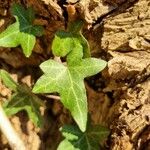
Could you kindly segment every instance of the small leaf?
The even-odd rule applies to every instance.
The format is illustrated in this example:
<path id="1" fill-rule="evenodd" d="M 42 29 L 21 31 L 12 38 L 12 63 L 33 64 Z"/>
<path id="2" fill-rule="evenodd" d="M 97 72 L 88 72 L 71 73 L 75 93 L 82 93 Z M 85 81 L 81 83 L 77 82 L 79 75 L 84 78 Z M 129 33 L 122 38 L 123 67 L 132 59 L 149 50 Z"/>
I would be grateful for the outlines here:
<path id="1" fill-rule="evenodd" d="M 39 110 L 40 106 L 44 105 L 43 104 L 39 98 L 31 93 L 30 89 L 24 85 L 24 87 L 22 84 L 21 90 L 12 95 L 11 100 L 4 104 L 4 109 L 7 115 L 10 116 L 15 114 L 22 110 L 25 110 L 27 113 L 29 117 L 34 123 L 35 125 L 40 127 L 42 124 L 42 117 Z"/>
<path id="2" fill-rule="evenodd" d="M 63 57 L 67 55 L 70 51 L 73 51 L 73 49 L 76 49 L 77 54 L 79 50 L 75 47 L 77 47 L 77 45 L 81 45 L 78 39 L 75 34 L 73 34 L 69 32 L 61 31 L 57 31 L 55 35 L 55 37 L 53 41 L 52 46 L 53 53 L 54 55 Z M 83 54 L 82 50 L 81 51 Z M 81 57 L 82 59 L 82 56 Z"/>
<path id="3" fill-rule="evenodd" d="M 34 14 L 33 9 L 29 8 L 26 11 L 21 5 L 17 4 L 14 4 L 12 8 L 12 11 L 16 19 L 16 22 L 11 25 L 5 30 L 1 33 L 0 34 L 0 46 L 5 47 L 16 47 L 20 45 L 22 45 L 21 46 L 26 57 L 29 57 L 31 54 L 35 44 L 36 40 L 35 36 L 40 36 L 43 32 L 42 33 L 43 28 L 40 26 L 36 25 L 32 25 L 33 20 L 35 15 Z"/>
<path id="4" fill-rule="evenodd" d="M 67 55 L 67 62 L 72 63 L 70 62 L 74 62 L 78 59 L 79 60 L 83 58 L 87 58 L 90 57 L 90 51 L 89 46 L 87 41 L 84 37 L 80 32 L 74 33 L 75 32 L 58 31 L 57 33 L 56 31 L 55 37 L 52 44 L 52 50 L 54 55 L 58 56 L 63 57 Z"/>
<path id="5" fill-rule="evenodd" d="M 33 89 L 33 92 L 38 93 L 48 93 L 57 92 L 59 93 L 61 97 L 61 101 L 67 109 L 69 109 L 73 117 L 79 126 L 81 130 L 81 131 L 85 131 L 86 127 L 87 117 L 87 102 L 86 91 L 84 85 L 84 80 L 83 80 L 85 77 L 93 75 L 97 73 L 101 70 L 106 66 L 106 62 L 98 59 L 92 58 L 87 58 L 80 61 L 78 61 L 74 64 L 66 66 L 53 60 L 50 60 L 46 61 L 40 65 L 40 67 L 44 73 L 44 74 L 36 83 Z"/>
<path id="6" fill-rule="evenodd" d="M 31 55 L 33 47 L 34 47 L 36 40 L 35 42 L 35 37 L 32 35 L 27 33 L 21 32 L 19 30 L 19 24 L 18 19 L 15 23 L 11 25 L 4 31 L 0 34 L 0 46 L 7 47 L 16 47 L 20 45 L 21 45 L 21 46 L 26 57 L 29 57 Z M 17 19 L 17 17 L 15 18 Z"/>
<path id="7" fill-rule="evenodd" d="M 100 149 L 100 144 L 99 146 L 100 141 L 103 141 L 109 134 L 109 130 L 106 128 L 102 126 L 98 125 L 89 125 L 84 133 L 80 131 L 78 127 L 69 125 L 65 125 L 61 130 L 62 133 L 65 138 L 60 144 L 58 147 L 58 150 L 77 150 L 75 149 L 84 150 L 96 150 Z M 71 134 L 75 136 L 79 138 L 77 139 L 70 139 Z M 68 145 L 71 149 L 67 149 L 64 147 Z"/>
<path id="8" fill-rule="evenodd" d="M 19 26 L 20 32 L 24 32 L 29 34 L 33 34 L 35 36 L 41 36 L 43 32 L 43 30 L 42 26 L 34 25 L 33 26 L 33 21 L 35 18 L 35 13 L 32 7 L 30 7 L 26 9 L 22 6 L 18 4 L 13 4 L 12 8 L 11 9 L 12 14 L 15 16 L 17 16 L 19 22 Z"/>
<path id="9" fill-rule="evenodd" d="M 83 55 L 84 57 L 82 58 L 87 58 L 91 56 L 90 54 L 90 50 L 88 42 L 82 34 L 82 32 L 81 31 L 84 24 L 84 21 L 82 20 L 75 20 L 77 21 L 70 22 L 68 28 L 70 29 L 68 29 L 70 33 L 71 33 L 77 36 L 78 39 L 83 48 Z"/>
<path id="10" fill-rule="evenodd" d="M 17 91 L 17 86 L 19 85 L 17 85 L 15 81 L 14 83 L 14 81 L 5 70 L 0 70 L 0 78 L 3 82 L 5 85 L 6 86 L 12 90 Z"/>
<path id="11" fill-rule="evenodd" d="M 74 147 L 71 143 L 70 141 L 69 143 L 69 141 L 65 139 L 65 140 L 62 141 L 59 145 L 57 149 L 58 150 L 81 150 L 79 149 Z"/>
<path id="12" fill-rule="evenodd" d="M 2 70 L 0 70 L 0 77 L 6 86 L 7 86 L 12 89 L 15 93 L 14 93 L 9 101 L 3 104 L 4 109 L 6 113 L 8 116 L 13 115 L 22 110 L 25 110 L 28 114 L 29 118 L 33 121 L 35 125 L 40 126 L 42 125 L 42 116 L 41 116 L 39 108 L 42 106 L 44 106 L 44 104 L 37 96 L 32 93 L 31 92 L 30 88 L 29 88 L 25 85 L 19 85 L 13 81 L 13 80 L 6 71 Z"/>

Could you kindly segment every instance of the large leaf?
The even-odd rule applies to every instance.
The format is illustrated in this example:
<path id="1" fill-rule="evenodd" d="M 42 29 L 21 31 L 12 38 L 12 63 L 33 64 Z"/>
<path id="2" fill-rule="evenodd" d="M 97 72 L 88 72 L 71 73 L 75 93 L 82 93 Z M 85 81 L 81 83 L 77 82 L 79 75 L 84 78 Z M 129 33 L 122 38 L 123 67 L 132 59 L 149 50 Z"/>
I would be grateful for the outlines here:
<path id="1" fill-rule="evenodd" d="M 109 134 L 109 130 L 106 128 L 102 126 L 98 125 L 89 125 L 84 133 L 80 131 L 78 127 L 69 125 L 65 125 L 61 130 L 62 133 L 65 138 L 59 145 L 57 150 L 96 150 L 100 149 L 100 141 L 103 141 Z"/>
<path id="2" fill-rule="evenodd" d="M 102 60 L 93 58 L 86 58 L 73 64 L 66 66 L 53 60 L 50 60 L 46 61 L 40 65 L 40 67 L 44 73 L 44 75 L 38 80 L 33 89 L 33 92 L 38 93 L 48 93 L 57 92 L 59 93 L 61 97 L 61 101 L 67 109 L 69 109 L 73 117 L 79 126 L 82 131 L 86 131 L 87 113 L 87 102 L 86 91 L 84 85 L 84 78 L 95 74 L 102 70 L 106 65 L 106 62 Z"/>
<path id="3" fill-rule="evenodd" d="M 30 8 L 26 10 L 21 6 L 17 4 L 14 4 L 12 10 L 13 13 L 16 19 L 16 22 L 11 25 L 5 30 L 1 33 L 0 34 L 0 46 L 5 47 L 16 47 L 20 45 L 22 45 L 21 46 L 26 57 L 29 57 L 31 54 L 35 44 L 36 40 L 35 35 L 41 35 L 42 33 L 41 27 L 33 25 L 32 24 L 33 18 L 34 20 L 33 10 Z"/>
<path id="4" fill-rule="evenodd" d="M 4 83 L 7 87 L 11 88 L 14 92 L 14 93 L 9 101 L 3 104 L 4 108 L 5 111 L 8 116 L 15 114 L 20 111 L 23 110 L 25 110 L 28 114 L 29 118 L 36 124 L 34 125 L 41 126 L 42 124 L 42 116 L 41 116 L 39 108 L 42 106 L 44 106 L 43 102 L 35 95 L 32 93 L 30 88 L 29 88 L 25 85 L 19 85 L 13 81 L 13 80 L 6 71 L 2 70 L 0 70 L 0 78 Z"/>

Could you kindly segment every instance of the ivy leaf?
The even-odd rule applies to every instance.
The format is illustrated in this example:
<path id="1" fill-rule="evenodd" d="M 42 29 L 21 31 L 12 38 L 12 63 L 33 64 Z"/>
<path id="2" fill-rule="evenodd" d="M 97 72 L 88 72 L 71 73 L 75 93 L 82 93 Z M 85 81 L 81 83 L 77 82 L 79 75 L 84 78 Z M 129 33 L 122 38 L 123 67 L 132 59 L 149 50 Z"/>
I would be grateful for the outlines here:
<path id="1" fill-rule="evenodd" d="M 89 46 L 87 41 L 84 37 L 80 31 L 82 26 L 83 26 L 83 21 L 81 20 L 77 20 L 76 22 L 72 22 L 70 26 L 69 32 L 63 31 L 57 31 L 55 35 L 55 37 L 52 44 L 52 50 L 54 55 L 58 56 L 63 57 L 67 55 L 67 62 L 71 63 L 72 62 L 76 61 L 78 59 L 86 58 L 90 57 L 90 51 Z M 72 57 L 73 56 L 75 57 Z"/>
<path id="2" fill-rule="evenodd" d="M 14 4 L 12 7 L 11 11 L 13 15 L 18 17 L 20 32 L 23 32 L 34 35 L 35 36 L 41 36 L 43 33 L 43 27 L 38 25 L 33 25 L 33 22 L 35 18 L 35 13 L 32 7 L 30 7 L 26 9 L 21 5 L 17 4 Z"/>
<path id="3" fill-rule="evenodd" d="M 36 41 L 34 36 L 27 33 L 21 32 L 20 33 L 19 27 L 19 23 L 17 17 L 16 18 L 16 23 L 15 23 L 11 25 L 4 31 L 0 34 L 0 46 L 5 47 L 16 47 L 20 45 L 21 45 L 21 46 L 26 57 L 29 57 L 31 55 L 33 47 L 34 47 Z"/>
<path id="4" fill-rule="evenodd" d="M 76 135 L 69 132 L 62 132 L 63 136 L 67 138 L 65 139 L 60 143 L 58 148 L 56 149 L 59 150 L 66 150 L 67 147 L 67 150 L 79 150 L 79 149 L 74 147 L 70 142 L 69 140 L 73 141 L 74 140 L 78 140 L 78 136 L 76 136 Z"/>
<path id="5" fill-rule="evenodd" d="M 84 21 L 82 20 L 75 20 L 77 21 L 73 21 L 69 23 L 68 28 L 69 32 L 73 34 L 78 36 L 78 40 L 79 40 L 83 48 L 84 59 L 85 58 L 91 57 L 90 56 L 90 50 L 88 42 L 82 34 L 82 32 L 81 31 L 84 24 Z"/>
<path id="6" fill-rule="evenodd" d="M 62 31 L 57 31 L 55 35 L 55 37 L 53 41 L 52 46 L 53 54 L 56 56 L 64 57 L 65 56 L 70 52 L 74 51 L 75 50 L 78 55 L 78 57 L 82 58 L 83 57 L 83 53 L 82 46 L 79 40 L 77 35 L 70 32 Z"/>
<path id="7" fill-rule="evenodd" d="M 44 73 L 41 77 L 36 83 L 33 89 L 34 94 L 35 93 L 49 93 L 56 92 L 60 93 L 61 101 L 66 108 L 69 109 L 73 117 L 79 126 L 82 132 L 86 130 L 87 114 L 87 101 L 86 92 L 84 84 L 84 78 L 95 74 L 101 71 L 106 66 L 106 62 L 102 60 L 93 58 L 86 58 L 76 62 L 76 63 L 66 66 L 60 63 L 53 60 L 50 60 L 46 61 L 40 65 L 40 67 Z"/>
<path id="8" fill-rule="evenodd" d="M 25 110 L 27 113 L 29 117 L 34 123 L 37 126 L 41 126 L 42 124 L 42 116 L 41 116 L 39 108 L 42 106 L 44 106 L 43 102 L 35 95 L 32 92 L 31 94 L 31 89 L 27 87 L 27 86 L 23 84 L 24 85 L 19 85 L 14 81 L 13 80 L 6 71 L 2 70 L 0 70 L 0 78 L 7 87 L 11 88 L 14 92 L 14 93 L 9 101 L 3 104 L 3 106 L 5 111 L 8 116 L 13 115 L 22 110 Z"/>
<path id="9" fill-rule="evenodd" d="M 72 142 L 70 142 L 66 139 L 64 140 L 60 143 L 58 148 L 56 149 L 59 150 L 81 150 L 79 149 L 74 147 L 71 143 Z"/>
<path id="10" fill-rule="evenodd" d="M 4 86 L 6 86 L 12 90 L 15 91 L 17 91 L 17 87 L 18 87 L 17 83 L 15 82 L 5 70 L 0 70 L 0 79 L 2 79 L 4 84 L 6 85 Z"/>
<path id="11" fill-rule="evenodd" d="M 59 145 L 57 150 L 96 150 L 100 149 L 100 144 L 99 146 L 100 141 L 103 141 L 109 134 L 109 130 L 106 128 L 102 126 L 98 125 L 88 125 L 87 130 L 85 132 L 81 132 L 79 128 L 76 126 L 69 125 L 65 125 L 61 130 L 62 133 L 65 138 Z M 74 137 L 75 138 L 70 138 L 70 137 Z M 68 148 L 67 146 L 68 144 Z"/>
<path id="12" fill-rule="evenodd" d="M 17 4 L 14 4 L 12 10 L 13 14 L 14 13 L 16 20 L 16 22 L 11 25 L 3 31 L 0 35 L 0 46 L 5 47 L 16 47 L 20 45 L 22 45 L 21 46 L 26 57 L 29 57 L 31 54 L 35 44 L 36 40 L 35 35 L 39 35 L 42 34 L 42 31 L 39 29 L 43 27 L 32 25 L 33 18 L 34 20 L 34 15 L 31 13 L 33 12 L 31 8 L 30 8 L 27 10 L 26 10 L 21 6 Z"/>
<path id="13" fill-rule="evenodd" d="M 31 93 L 31 91 L 27 86 L 23 85 L 19 88 L 22 89 L 16 92 L 16 93 L 12 95 L 11 100 L 7 102 L 3 105 L 4 107 L 4 109 L 7 115 L 10 116 L 15 114 L 19 112 L 20 111 L 25 110 L 27 113 L 29 117 L 35 125 L 41 127 L 42 125 L 42 116 L 41 116 L 39 108 L 43 105 L 43 104 L 39 98 Z"/>

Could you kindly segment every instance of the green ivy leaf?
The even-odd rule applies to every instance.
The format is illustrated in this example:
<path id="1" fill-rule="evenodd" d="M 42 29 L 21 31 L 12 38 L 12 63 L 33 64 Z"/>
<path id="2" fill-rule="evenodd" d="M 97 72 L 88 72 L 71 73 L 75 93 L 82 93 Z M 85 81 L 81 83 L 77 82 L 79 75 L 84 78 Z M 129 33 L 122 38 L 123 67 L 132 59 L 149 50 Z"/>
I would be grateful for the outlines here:
<path id="1" fill-rule="evenodd" d="M 19 23 L 17 17 L 16 18 L 16 23 L 15 23 L 11 25 L 4 31 L 0 34 L 0 46 L 5 47 L 16 47 L 20 45 L 21 45 L 21 46 L 26 57 L 29 57 L 31 55 L 33 47 L 34 47 L 36 41 L 34 36 L 30 34 L 22 32 L 20 32 L 19 27 Z"/>
<path id="2" fill-rule="evenodd" d="M 68 28 L 69 32 L 73 34 L 78 36 L 78 41 L 79 39 L 81 46 L 82 44 L 83 50 L 83 54 L 85 59 L 86 58 L 90 57 L 90 50 L 88 42 L 82 34 L 82 32 L 81 31 L 84 24 L 84 21 L 82 20 L 75 20 L 77 21 L 70 22 L 68 26 Z"/>
<path id="3" fill-rule="evenodd" d="M 63 31 L 57 31 L 55 35 L 55 37 L 52 44 L 52 50 L 54 55 L 58 56 L 63 57 L 67 55 L 67 62 L 72 63 L 76 61 L 77 59 L 80 60 L 83 58 L 87 58 L 90 57 L 90 51 L 89 46 L 87 41 L 81 33 L 80 31 L 84 21 L 78 20 L 77 21 L 72 23 L 70 26 L 69 32 Z"/>
<path id="4" fill-rule="evenodd" d="M 29 117 L 34 123 L 37 126 L 41 126 L 42 124 L 42 116 L 41 116 L 39 108 L 42 106 L 44 106 L 44 104 L 37 96 L 32 93 L 30 88 L 23 84 L 24 85 L 18 85 L 9 75 L 6 71 L 2 70 L 0 70 L 0 78 L 7 87 L 11 88 L 14 92 L 14 93 L 9 101 L 3 104 L 4 109 L 6 113 L 8 116 L 13 115 L 22 110 L 25 110 L 27 113 Z"/>
<path id="5" fill-rule="evenodd" d="M 73 117 L 79 126 L 79 128 L 83 131 L 87 130 L 86 129 L 87 115 L 87 102 L 86 91 L 84 85 L 84 78 L 95 74 L 101 71 L 106 66 L 106 62 L 102 60 L 93 58 L 86 58 L 76 62 L 76 63 L 66 66 L 53 60 L 50 60 L 46 61 L 40 65 L 40 67 L 44 73 L 44 74 L 36 83 L 33 89 L 34 94 L 35 93 L 48 93 L 57 92 L 59 93 L 61 97 L 61 101 L 67 109 L 69 109 Z"/>
<path id="6" fill-rule="evenodd" d="M 78 136 L 77 136 L 74 134 L 68 132 L 64 132 L 62 133 L 65 138 L 66 136 L 66 139 L 65 139 L 60 143 L 58 148 L 56 149 L 59 150 L 66 150 L 67 147 L 67 150 L 79 150 L 79 149 L 74 147 L 69 141 L 69 140 L 73 141 L 74 140 L 78 140 Z"/>
<path id="7" fill-rule="evenodd" d="M 5 70 L 0 70 L 0 79 L 2 79 L 4 84 L 6 85 L 4 86 L 6 86 L 12 90 L 15 91 L 17 91 L 17 87 L 18 87 L 17 83 L 15 82 Z"/>
<path id="8" fill-rule="evenodd" d="M 96 150 L 100 149 L 100 144 L 99 146 L 100 141 L 103 141 L 109 134 L 109 130 L 106 128 L 102 126 L 98 125 L 88 125 L 87 130 L 85 132 L 81 132 L 79 128 L 76 126 L 69 125 L 65 125 L 61 130 L 62 133 L 65 138 L 59 145 L 57 150 Z M 75 138 L 70 138 L 71 136 Z"/>
<path id="9" fill-rule="evenodd" d="M 60 143 L 58 148 L 56 149 L 59 150 L 81 150 L 79 149 L 74 147 L 71 143 L 72 142 L 70 142 L 66 139 L 64 140 Z"/>
<path id="10" fill-rule="evenodd" d="M 35 44 L 36 40 L 35 35 L 38 36 L 42 34 L 42 30 L 39 28 L 43 28 L 42 27 L 34 25 L 32 25 L 32 22 L 34 18 L 33 10 L 30 8 L 29 8 L 26 10 L 21 6 L 17 4 L 14 4 L 12 10 L 13 14 L 14 13 L 16 20 L 16 22 L 11 25 L 5 30 L 1 33 L 0 34 L 0 46 L 5 47 L 16 47 L 20 45 L 22 45 L 21 46 L 26 57 L 29 57 L 31 54 Z"/>
<path id="11" fill-rule="evenodd" d="M 34 35 L 35 36 L 41 36 L 43 33 L 43 27 L 38 25 L 33 25 L 33 22 L 35 18 L 35 13 L 32 7 L 30 7 L 26 9 L 22 6 L 18 4 L 14 4 L 11 9 L 11 11 L 13 15 L 18 17 L 20 32 L 23 32 Z"/>
<path id="12" fill-rule="evenodd" d="M 79 58 L 80 56 L 80 60 L 83 56 L 83 49 L 81 44 L 79 40 L 77 35 L 70 32 L 62 31 L 57 31 L 55 35 L 55 37 L 53 41 L 52 46 L 53 54 L 56 56 L 64 57 L 65 56 L 70 52 L 74 51 L 75 50 L 78 56 Z"/>

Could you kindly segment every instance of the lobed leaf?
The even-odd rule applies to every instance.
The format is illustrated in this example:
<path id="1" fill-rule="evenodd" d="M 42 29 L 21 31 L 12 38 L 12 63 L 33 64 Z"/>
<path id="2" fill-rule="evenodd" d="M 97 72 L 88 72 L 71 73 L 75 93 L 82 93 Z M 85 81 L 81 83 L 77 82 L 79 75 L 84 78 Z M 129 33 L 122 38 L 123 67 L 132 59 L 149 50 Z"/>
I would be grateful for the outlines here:
<path id="1" fill-rule="evenodd" d="M 44 106 L 44 103 L 35 95 L 31 92 L 30 88 L 29 88 L 25 85 L 18 85 L 9 75 L 6 71 L 2 70 L 0 70 L 0 78 L 4 83 L 7 87 L 11 88 L 14 92 L 10 100 L 3 104 L 4 109 L 6 113 L 8 116 L 13 115 L 22 110 L 25 110 L 27 113 L 29 117 L 33 122 L 36 126 L 41 126 L 42 124 L 42 116 L 41 116 L 39 108 L 42 106 Z"/>
<path id="2" fill-rule="evenodd" d="M 87 101 L 86 92 L 84 84 L 84 78 L 95 74 L 102 70 L 106 66 L 106 62 L 100 59 L 88 58 L 90 55 L 88 43 L 81 33 L 80 31 L 83 24 L 83 22 L 81 21 L 77 21 L 72 24 L 69 29 L 69 32 L 63 31 L 58 31 L 56 34 L 52 44 L 52 50 L 54 55 L 62 57 L 66 57 L 67 62 L 67 66 L 64 66 L 64 65 L 53 60 L 50 60 L 46 61 L 40 65 L 40 67 L 44 73 L 36 83 L 33 88 L 33 92 L 38 93 L 51 93 L 56 92 L 60 94 L 61 100 L 61 101 L 66 108 L 69 109 L 74 119 L 78 125 L 80 129 L 84 132 L 86 129 L 87 117 Z M 76 32 L 73 31 L 75 30 Z"/>
<path id="3" fill-rule="evenodd" d="M 73 49 L 75 49 L 77 44 L 81 45 L 78 39 L 75 34 L 73 34 L 69 32 L 61 31 L 57 31 L 55 35 L 55 37 L 52 44 L 52 50 L 54 55 L 62 57 L 66 56 L 69 52 L 73 51 Z M 78 52 L 78 49 L 75 50 Z"/>
<path id="4" fill-rule="evenodd" d="M 59 145 L 58 148 L 58 150 L 76 150 L 76 149 L 81 150 L 96 150 L 100 149 L 100 144 L 99 146 L 100 141 L 103 141 L 109 134 L 109 130 L 106 128 L 102 126 L 98 125 L 89 125 L 84 133 L 80 131 L 78 127 L 70 125 L 65 125 L 61 130 L 62 133 L 65 138 Z M 70 138 L 71 135 L 76 137 L 78 138 Z M 67 146 L 71 148 L 69 149 L 68 147 L 68 149 L 64 147 Z"/>
<path id="5" fill-rule="evenodd" d="M 73 117 L 79 126 L 81 130 L 81 131 L 85 131 L 86 127 L 87 117 L 87 102 L 86 91 L 84 85 L 84 80 L 83 80 L 85 77 L 93 75 L 97 73 L 101 70 L 106 66 L 106 62 L 103 61 L 98 59 L 92 58 L 86 58 L 81 61 L 77 61 L 76 64 L 72 65 L 64 66 L 64 65 L 53 60 L 50 60 L 46 61 L 40 65 L 40 67 L 44 73 L 41 77 L 36 83 L 33 89 L 34 94 L 35 93 L 48 93 L 57 92 L 59 93 L 61 97 L 61 101 L 67 109 L 69 109 Z"/>
<path id="6" fill-rule="evenodd" d="M 21 46 L 26 57 L 29 57 L 31 54 L 35 44 L 36 40 L 35 36 L 41 36 L 43 32 L 43 28 L 41 26 L 35 25 L 31 25 L 33 24 L 33 20 L 35 15 L 34 14 L 33 9 L 29 8 L 26 10 L 20 5 L 18 4 L 14 4 L 12 8 L 12 12 L 14 15 L 16 19 L 16 22 L 11 25 L 5 30 L 1 33 L 0 34 L 0 46 L 5 47 L 16 47 L 20 45 Z"/>
<path id="7" fill-rule="evenodd" d="M 74 22 L 72 22 L 69 26 L 69 32 L 65 31 L 57 31 L 55 35 L 55 37 L 52 44 L 52 50 L 54 55 L 62 57 L 67 56 L 67 62 L 69 63 L 74 62 L 83 58 L 87 58 L 90 57 L 90 51 L 89 46 L 87 41 L 81 33 L 82 32 L 80 32 L 83 25 L 83 21 L 82 20 L 78 20 Z"/>
<path id="8" fill-rule="evenodd" d="M 43 34 L 43 30 L 42 26 L 34 25 L 33 26 L 33 22 L 35 18 L 35 13 L 32 7 L 30 7 L 26 9 L 21 5 L 17 4 L 13 4 L 12 8 L 11 9 L 12 14 L 15 16 L 17 16 L 19 22 L 19 26 L 20 32 L 22 32 L 34 35 L 35 36 L 41 36 Z"/>

